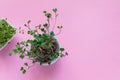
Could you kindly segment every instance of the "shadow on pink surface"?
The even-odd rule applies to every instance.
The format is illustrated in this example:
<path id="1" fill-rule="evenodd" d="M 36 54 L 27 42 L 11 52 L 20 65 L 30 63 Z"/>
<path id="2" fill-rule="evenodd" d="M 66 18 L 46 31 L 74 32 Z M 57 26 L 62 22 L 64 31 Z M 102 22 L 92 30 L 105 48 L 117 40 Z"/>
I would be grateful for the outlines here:
<path id="1" fill-rule="evenodd" d="M 41 66 L 40 68 L 43 74 L 50 76 L 54 75 L 55 74 L 59 71 L 60 65 L 60 60 L 55 63 L 49 66 Z"/>
<path id="2" fill-rule="evenodd" d="M 49 66 L 40 66 L 39 64 L 35 64 L 35 66 L 31 67 L 30 70 L 27 71 L 29 72 L 24 75 L 29 75 L 30 73 L 31 77 L 29 78 L 35 78 L 39 80 L 40 79 L 46 80 L 50 78 L 54 78 L 59 72 L 61 68 L 61 61 L 60 58 L 57 62 Z M 12 65 L 10 61 L 13 61 L 11 62 L 16 64 L 16 66 L 15 65 L 14 67 L 20 68 L 21 67 L 17 67 L 18 65 L 22 65 L 23 64 L 21 58 L 19 61 L 19 58 L 14 56 L 13 54 L 13 57 L 9 57 L 8 53 L 9 55 L 9 51 L 10 53 L 14 48 L 15 46 L 18 41 L 18 40 L 17 36 L 12 39 L 14 40 L 11 40 L 10 44 L 8 44 L 5 48 L 0 51 L 0 61 L 6 61 L 4 62 L 7 67 L 9 64 L 9 68 L 12 69 L 14 69 L 10 67 L 13 67 Z M 13 70 L 9 70 L 9 72 L 11 71 Z M 16 73 L 19 73 L 19 69 L 18 72 Z M 18 60 L 15 60 L 16 59 Z M 18 61 L 20 62 L 17 62 Z M 9 63 L 6 63 L 7 62 Z M 13 73 L 14 75 L 14 72 Z"/>
<path id="3" fill-rule="evenodd" d="M 9 58 L 8 53 L 11 52 L 13 50 L 17 41 L 17 37 L 14 37 L 8 45 L 3 48 L 0 52 L 0 58 L 5 58 L 6 60 L 8 56 Z"/>
<path id="4" fill-rule="evenodd" d="M 32 78 L 35 78 L 39 80 L 40 79 L 45 80 L 49 79 L 48 80 L 52 78 L 56 78 L 55 77 L 59 72 L 61 68 L 61 63 L 60 58 L 57 62 L 49 66 L 41 66 L 37 64 L 36 65 L 35 67 L 31 68 L 30 73 Z"/>

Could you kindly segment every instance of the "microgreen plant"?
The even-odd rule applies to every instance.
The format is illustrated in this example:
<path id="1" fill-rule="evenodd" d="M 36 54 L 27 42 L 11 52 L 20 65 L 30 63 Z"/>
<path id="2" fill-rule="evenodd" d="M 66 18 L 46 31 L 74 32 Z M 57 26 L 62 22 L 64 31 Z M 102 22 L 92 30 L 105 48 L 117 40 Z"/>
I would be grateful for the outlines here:
<path id="1" fill-rule="evenodd" d="M 58 42 L 58 40 L 54 37 L 59 34 L 60 34 L 61 30 L 64 27 L 60 26 L 56 26 L 56 22 L 58 14 L 57 11 L 56 7 L 55 9 L 51 10 L 53 11 L 53 16 L 52 14 L 47 12 L 48 11 L 43 11 L 43 15 L 44 14 L 46 18 L 46 22 L 43 24 L 39 24 L 37 27 L 36 25 L 34 31 L 30 26 L 31 20 L 30 20 L 25 24 L 23 25 L 28 28 L 28 29 L 27 33 L 32 36 L 33 36 L 33 39 L 29 39 L 25 41 L 19 42 L 16 44 L 16 47 L 10 55 L 15 54 L 19 54 L 19 56 L 21 59 L 25 59 L 23 58 L 28 57 L 31 61 L 32 59 L 33 66 L 35 62 L 39 63 L 41 65 L 45 63 L 51 64 L 51 62 L 59 57 L 63 57 L 69 53 L 63 51 L 65 50 L 64 48 L 60 48 Z M 26 62 L 25 61 L 24 66 L 27 66 L 25 67 L 21 67 L 20 71 L 21 70 L 24 74 L 25 73 L 27 68 L 28 69 L 32 66 L 30 65 Z M 55 27 L 57 27 L 60 31 L 57 33 L 55 35 L 54 30 Z M 23 34 L 25 33 L 21 28 L 20 26 L 19 31 L 19 32 Z M 54 15 L 54 25 L 50 26 L 52 25 L 50 24 L 53 18 Z M 52 29 L 50 32 L 50 28 L 52 27 Z"/>
<path id="2" fill-rule="evenodd" d="M 0 48 L 4 47 L 5 45 L 5 43 L 6 45 L 8 41 L 15 35 L 16 31 L 13 27 L 9 25 L 5 19 L 1 19 L 3 20 L 0 20 Z"/>

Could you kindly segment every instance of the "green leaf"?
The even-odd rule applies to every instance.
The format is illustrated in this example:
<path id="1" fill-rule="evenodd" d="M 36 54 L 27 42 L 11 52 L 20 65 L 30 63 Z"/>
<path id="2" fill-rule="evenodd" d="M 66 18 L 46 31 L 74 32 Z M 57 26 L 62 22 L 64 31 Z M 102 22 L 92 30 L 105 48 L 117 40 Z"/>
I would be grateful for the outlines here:
<path id="1" fill-rule="evenodd" d="M 27 54 L 29 57 L 31 54 L 31 52 L 28 51 Z"/>
<path id="2" fill-rule="evenodd" d="M 31 43 L 33 41 L 28 39 L 27 42 L 27 43 Z"/>
<path id="3" fill-rule="evenodd" d="M 43 35 L 44 39 L 46 39 L 50 37 L 49 34 L 43 34 L 42 37 Z"/>
<path id="4" fill-rule="evenodd" d="M 22 53 L 19 57 L 22 59 L 25 57 Z"/>
<path id="5" fill-rule="evenodd" d="M 52 39 L 52 42 L 57 42 L 57 40 L 56 39 Z"/>
<path id="6" fill-rule="evenodd" d="M 45 33 L 46 33 L 46 30 L 43 28 L 41 28 L 41 31 Z"/>
<path id="7" fill-rule="evenodd" d="M 12 56 L 12 53 L 7 54 L 10 56 Z"/>
<path id="8" fill-rule="evenodd" d="M 32 20 L 28 20 L 27 24 L 28 22 L 28 25 L 31 21 Z"/>
<path id="9" fill-rule="evenodd" d="M 20 70 L 23 71 L 24 69 L 22 66 Z"/>
<path id="10" fill-rule="evenodd" d="M 18 49 L 14 49 L 14 54 L 20 53 L 19 52 L 19 50 Z"/>
<path id="11" fill-rule="evenodd" d="M 25 71 L 24 67 L 21 67 L 20 72 L 21 70 L 24 75 L 26 73 L 26 69 Z"/>
<path id="12" fill-rule="evenodd" d="M 60 48 L 60 51 L 64 51 L 64 48 Z"/>
<path id="13" fill-rule="evenodd" d="M 18 50 L 19 52 L 23 49 L 19 47 L 17 50 Z"/>
<path id="14" fill-rule="evenodd" d="M 64 53 L 68 56 L 68 52 Z"/>
<path id="15" fill-rule="evenodd" d="M 57 58 L 58 58 L 59 54 L 60 53 L 56 53 L 54 57 Z"/>
<path id="16" fill-rule="evenodd" d="M 43 11 L 43 13 L 47 13 L 47 11 Z"/>
<path id="17" fill-rule="evenodd" d="M 42 25 L 45 27 L 47 27 L 49 25 L 46 23 Z"/>
<path id="18" fill-rule="evenodd" d="M 54 8 L 53 11 L 54 12 L 56 13 L 57 12 L 57 8 Z"/>
<path id="19" fill-rule="evenodd" d="M 60 54 L 60 57 L 64 57 L 65 55 L 64 54 Z"/>
<path id="20" fill-rule="evenodd" d="M 34 39 L 32 42 L 32 44 L 36 44 L 37 42 L 38 41 Z"/>
<path id="21" fill-rule="evenodd" d="M 25 68 L 22 72 L 23 72 L 24 75 L 26 72 Z"/>
<path id="22" fill-rule="evenodd" d="M 28 24 L 24 24 L 25 28 L 27 25 Z"/>
<path id="23" fill-rule="evenodd" d="M 52 62 L 48 62 L 49 66 L 51 63 Z"/>
<path id="24" fill-rule="evenodd" d="M 39 64 L 42 65 L 43 63 L 44 62 L 40 61 Z"/>
<path id="25" fill-rule="evenodd" d="M 29 29 L 28 34 L 32 35 L 36 35 L 34 34 L 38 31 L 34 30 L 30 30 Z"/>
<path id="26" fill-rule="evenodd" d="M 47 18 L 51 18 L 52 15 L 50 13 L 46 13 L 45 15 Z"/>
<path id="27" fill-rule="evenodd" d="M 32 63 L 34 64 L 35 62 L 33 59 Z"/>
<path id="28" fill-rule="evenodd" d="M 62 29 L 64 27 L 62 26 L 57 26 L 58 29 Z"/>
<path id="29" fill-rule="evenodd" d="M 28 63 L 24 63 L 25 66 L 28 66 Z"/>
<path id="30" fill-rule="evenodd" d="M 44 47 L 42 46 L 46 45 L 47 42 L 42 42 L 40 45 L 40 47 Z"/>
<path id="31" fill-rule="evenodd" d="M 44 62 L 45 60 L 45 58 L 41 58 L 41 62 Z"/>
<path id="32" fill-rule="evenodd" d="M 54 32 L 52 30 L 50 33 L 51 36 L 55 36 Z"/>

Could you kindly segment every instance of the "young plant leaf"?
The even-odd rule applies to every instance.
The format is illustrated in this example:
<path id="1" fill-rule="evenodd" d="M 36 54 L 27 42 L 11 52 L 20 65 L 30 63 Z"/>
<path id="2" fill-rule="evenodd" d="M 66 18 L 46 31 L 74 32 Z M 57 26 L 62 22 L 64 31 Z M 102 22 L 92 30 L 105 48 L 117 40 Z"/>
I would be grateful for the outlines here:
<path id="1" fill-rule="evenodd" d="M 57 8 L 54 8 L 53 11 L 54 12 L 56 13 L 57 12 Z"/>
<path id="2" fill-rule="evenodd" d="M 50 33 L 51 36 L 55 36 L 54 32 L 52 30 Z"/>
<path id="3" fill-rule="evenodd" d="M 19 52 L 19 50 L 18 49 L 14 49 L 14 54 L 20 53 Z"/>
<path id="4" fill-rule="evenodd" d="M 64 51 L 64 48 L 60 48 L 60 51 Z"/>
<path id="5" fill-rule="evenodd" d="M 24 54 L 20 54 L 19 58 L 20 57 L 22 59 L 25 57 Z"/>

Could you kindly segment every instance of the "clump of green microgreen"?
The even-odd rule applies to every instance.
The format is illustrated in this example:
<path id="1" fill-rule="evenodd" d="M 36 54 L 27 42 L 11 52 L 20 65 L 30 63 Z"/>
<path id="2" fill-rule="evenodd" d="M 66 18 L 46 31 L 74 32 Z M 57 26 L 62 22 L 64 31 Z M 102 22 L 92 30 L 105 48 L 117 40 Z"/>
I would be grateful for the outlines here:
<path id="1" fill-rule="evenodd" d="M 1 19 L 3 20 L 0 20 L 0 48 L 1 48 L 6 44 L 7 44 L 8 41 L 15 35 L 16 31 L 11 25 L 9 25 L 5 19 Z"/>
<path id="2" fill-rule="evenodd" d="M 53 14 L 46 12 L 48 11 L 43 11 L 44 14 L 47 20 L 46 21 L 44 24 L 39 24 L 37 27 L 36 25 L 34 30 L 31 29 L 30 25 L 31 21 L 30 20 L 25 24 L 23 25 L 28 28 L 28 29 L 27 33 L 32 36 L 33 36 L 34 39 L 29 39 L 25 41 L 19 42 L 16 44 L 16 47 L 10 55 L 13 54 L 19 54 L 19 56 L 21 59 L 25 59 L 23 58 L 28 57 L 31 61 L 32 59 L 33 66 L 35 62 L 39 63 L 41 65 L 45 63 L 51 64 L 51 62 L 59 57 L 63 57 L 69 53 L 63 51 L 65 50 L 64 48 L 60 48 L 57 40 L 55 37 L 56 35 L 60 34 L 61 30 L 64 27 L 60 26 L 56 26 L 56 22 L 58 14 L 57 11 L 56 7 L 55 9 L 52 10 L 54 14 L 52 15 Z M 24 73 L 26 73 L 26 69 L 28 69 L 32 66 L 30 65 L 26 62 L 25 61 L 24 66 L 27 66 L 25 67 L 21 67 L 20 71 L 21 70 Z M 54 30 L 55 26 L 56 27 L 60 30 L 59 32 L 55 34 L 53 30 Z M 55 24 L 51 26 L 50 22 L 52 21 L 51 18 L 53 19 L 53 15 L 55 19 L 54 23 Z M 19 32 L 23 34 L 24 34 L 24 31 L 20 28 L 19 27 Z M 50 28 L 52 27 L 52 29 L 50 32 Z"/>

